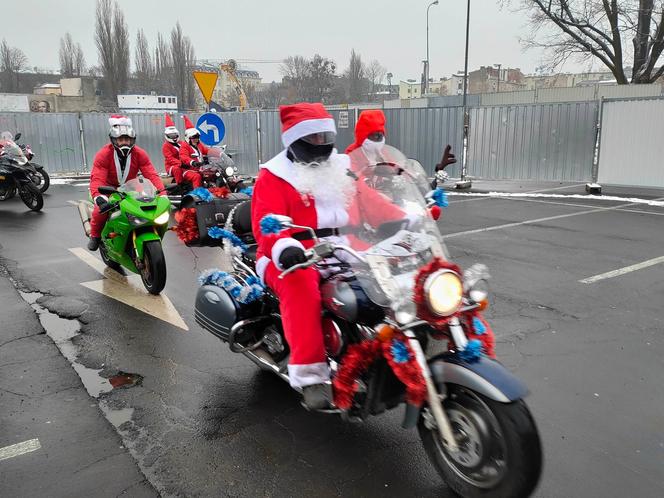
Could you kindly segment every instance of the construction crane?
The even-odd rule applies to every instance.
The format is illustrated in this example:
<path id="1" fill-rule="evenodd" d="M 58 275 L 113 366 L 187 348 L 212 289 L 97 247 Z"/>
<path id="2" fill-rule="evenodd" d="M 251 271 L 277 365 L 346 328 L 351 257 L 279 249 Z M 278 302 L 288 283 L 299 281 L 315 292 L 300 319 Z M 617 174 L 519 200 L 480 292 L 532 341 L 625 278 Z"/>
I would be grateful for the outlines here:
<path id="1" fill-rule="evenodd" d="M 236 75 L 236 70 L 237 66 L 235 60 L 231 59 L 226 63 L 221 63 L 219 67 L 223 71 L 228 74 L 229 77 L 235 91 L 239 99 L 239 105 L 238 109 L 240 112 L 244 111 L 247 105 L 247 98 L 243 88 L 240 81 Z"/>

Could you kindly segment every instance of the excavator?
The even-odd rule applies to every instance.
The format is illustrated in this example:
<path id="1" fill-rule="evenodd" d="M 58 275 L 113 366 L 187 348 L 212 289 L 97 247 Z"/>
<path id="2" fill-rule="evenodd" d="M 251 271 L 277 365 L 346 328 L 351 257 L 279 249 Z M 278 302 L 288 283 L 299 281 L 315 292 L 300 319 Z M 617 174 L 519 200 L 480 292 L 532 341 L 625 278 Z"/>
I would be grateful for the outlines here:
<path id="1" fill-rule="evenodd" d="M 247 105 L 247 98 L 240 81 L 236 75 L 236 71 L 237 65 L 234 59 L 230 59 L 227 63 L 223 63 L 219 66 L 221 70 L 228 74 L 229 78 L 238 97 L 239 101 L 238 111 L 243 112 Z"/>

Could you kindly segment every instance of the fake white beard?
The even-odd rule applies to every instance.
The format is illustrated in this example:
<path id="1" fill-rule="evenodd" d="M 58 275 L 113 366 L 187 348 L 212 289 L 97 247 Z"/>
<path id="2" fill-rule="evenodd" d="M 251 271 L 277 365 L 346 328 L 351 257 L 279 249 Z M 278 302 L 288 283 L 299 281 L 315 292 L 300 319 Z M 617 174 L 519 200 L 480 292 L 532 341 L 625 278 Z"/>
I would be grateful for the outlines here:
<path id="1" fill-rule="evenodd" d="M 369 139 L 365 139 L 361 146 L 363 152 L 368 159 L 373 162 L 378 162 L 380 159 L 380 154 L 385 144 L 385 137 L 381 141 L 377 142 Z"/>
<path id="2" fill-rule="evenodd" d="M 355 190 L 354 178 L 348 176 L 346 166 L 343 161 L 338 161 L 338 154 L 332 154 L 328 160 L 321 162 L 306 163 L 294 162 L 293 166 L 296 170 L 292 184 L 301 194 L 309 195 L 322 204 L 328 204 L 338 202 L 340 198 L 344 200 L 344 206 L 348 206 L 352 200 Z"/>

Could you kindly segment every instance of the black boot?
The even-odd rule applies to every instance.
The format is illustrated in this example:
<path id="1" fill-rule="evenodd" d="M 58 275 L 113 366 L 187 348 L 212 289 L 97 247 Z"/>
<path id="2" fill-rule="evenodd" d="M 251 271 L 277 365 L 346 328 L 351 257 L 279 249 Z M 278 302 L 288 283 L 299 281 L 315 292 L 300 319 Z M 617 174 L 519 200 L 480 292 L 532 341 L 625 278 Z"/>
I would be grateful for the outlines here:
<path id="1" fill-rule="evenodd" d="M 332 388 L 330 384 L 315 384 L 313 385 L 305 386 L 302 391 L 303 395 L 303 405 L 309 410 L 321 410 L 333 408 L 333 399 Z"/>
<path id="2" fill-rule="evenodd" d="M 96 251 L 99 247 L 101 241 L 101 237 L 90 237 L 87 246 L 88 250 L 92 251 Z"/>

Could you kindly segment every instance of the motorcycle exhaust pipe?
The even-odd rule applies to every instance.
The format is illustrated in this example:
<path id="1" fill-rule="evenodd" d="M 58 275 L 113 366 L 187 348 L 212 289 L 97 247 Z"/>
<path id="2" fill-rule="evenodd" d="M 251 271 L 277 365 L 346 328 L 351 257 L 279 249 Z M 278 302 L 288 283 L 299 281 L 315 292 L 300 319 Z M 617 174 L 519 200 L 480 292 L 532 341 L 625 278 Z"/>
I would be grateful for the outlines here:
<path id="1" fill-rule="evenodd" d="M 90 238 L 91 228 L 90 222 L 93 208 L 92 204 L 88 201 L 79 201 L 77 207 L 86 236 Z"/>

